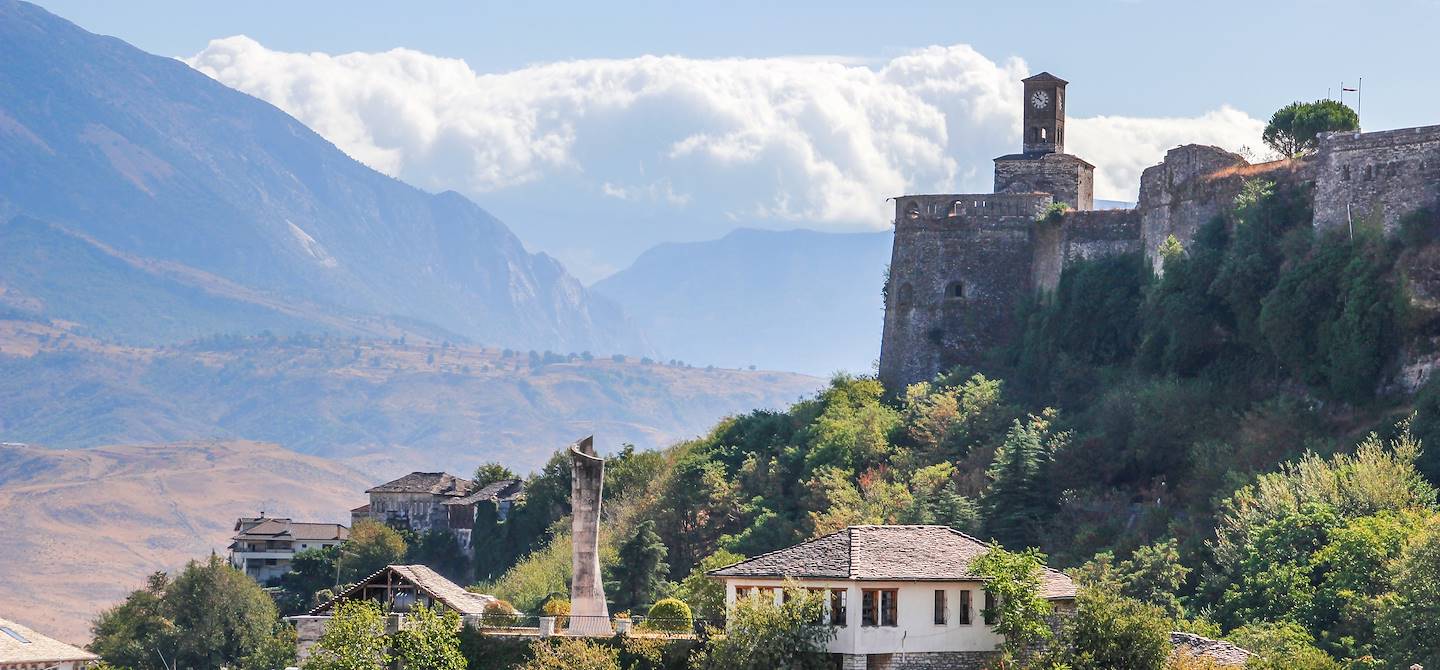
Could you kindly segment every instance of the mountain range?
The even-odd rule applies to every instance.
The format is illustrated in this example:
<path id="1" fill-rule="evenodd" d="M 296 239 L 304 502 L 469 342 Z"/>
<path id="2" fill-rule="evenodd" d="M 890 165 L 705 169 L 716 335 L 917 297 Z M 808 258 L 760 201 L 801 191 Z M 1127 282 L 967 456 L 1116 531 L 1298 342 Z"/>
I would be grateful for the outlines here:
<path id="1" fill-rule="evenodd" d="M 594 291 L 623 303 L 661 355 L 695 363 L 794 370 L 814 375 L 828 375 L 838 371 L 867 374 L 878 355 L 883 313 L 881 289 L 890 255 L 892 233 L 826 233 L 807 230 L 771 231 L 740 229 L 716 241 L 659 245 L 641 255 L 632 266 L 593 285 Z"/>
<path id="2" fill-rule="evenodd" d="M 29 3 L 0 0 L 0 175 L 0 248 L 11 249 L 0 269 L 0 304 L 8 310 L 74 322 L 79 333 L 137 343 L 180 341 L 214 329 L 248 332 L 278 328 L 374 335 L 401 332 L 440 334 L 503 346 L 579 351 L 644 353 L 647 345 L 616 304 L 591 294 L 550 256 L 529 253 L 505 225 L 457 193 L 428 194 L 368 168 L 272 105 L 226 87 L 176 60 L 147 54 L 115 38 L 94 35 Z"/>

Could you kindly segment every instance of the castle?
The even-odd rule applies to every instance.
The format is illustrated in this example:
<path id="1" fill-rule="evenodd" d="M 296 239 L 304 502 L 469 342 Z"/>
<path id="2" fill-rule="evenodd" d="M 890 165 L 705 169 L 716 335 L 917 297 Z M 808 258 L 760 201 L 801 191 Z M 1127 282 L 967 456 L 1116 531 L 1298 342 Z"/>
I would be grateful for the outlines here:
<path id="1" fill-rule="evenodd" d="M 889 389 L 899 389 L 959 365 L 978 363 L 984 353 L 1010 337 L 1018 326 L 1013 313 L 1023 297 L 1055 287 L 1065 265 L 1076 260 L 1143 252 L 1158 271 L 1158 248 L 1171 234 L 1186 245 L 1203 224 L 1229 209 L 1246 181 L 1257 178 L 1304 187 L 1311 195 L 1316 229 L 1344 227 L 1358 221 L 1380 223 L 1389 232 L 1404 215 L 1440 204 L 1440 125 L 1370 133 L 1346 132 L 1323 134 L 1317 151 L 1308 157 L 1252 164 L 1239 155 L 1212 146 L 1188 145 L 1169 150 L 1162 163 L 1142 172 L 1137 205 L 1133 209 L 1094 210 L 1092 164 L 1064 152 L 1066 81 L 1045 72 L 1023 80 L 1023 152 L 995 158 L 994 194 L 905 195 L 895 198 L 894 241 L 887 287 L 879 377 Z M 1055 203 L 1062 203 L 1070 209 L 1049 216 Z"/>

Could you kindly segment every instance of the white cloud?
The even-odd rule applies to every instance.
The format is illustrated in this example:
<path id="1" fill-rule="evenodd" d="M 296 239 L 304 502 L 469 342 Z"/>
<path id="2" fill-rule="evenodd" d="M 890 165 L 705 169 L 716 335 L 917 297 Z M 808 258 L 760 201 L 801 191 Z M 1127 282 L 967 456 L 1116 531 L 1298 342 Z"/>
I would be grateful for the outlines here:
<path id="1" fill-rule="evenodd" d="M 462 61 L 405 49 L 339 55 L 275 52 L 245 36 L 215 40 L 187 63 L 221 82 L 271 102 L 370 166 L 428 189 L 457 189 L 485 203 L 503 203 L 507 193 L 544 194 L 548 185 L 592 206 L 665 208 L 695 225 L 762 225 L 840 229 L 882 229 L 889 220 L 885 198 L 908 192 L 989 191 L 992 158 L 1019 147 L 1020 80 L 1029 70 L 1018 58 L 997 63 L 966 45 L 924 48 L 878 63 L 819 57 L 701 60 L 674 56 L 555 62 L 497 74 L 479 74 Z M 1133 200 L 1140 170 L 1162 158 L 1166 149 L 1187 142 L 1217 143 L 1232 150 L 1257 141 L 1261 123 L 1229 107 L 1193 118 L 1163 119 L 1104 117 L 1070 119 L 1070 150 L 1097 165 L 1096 197 Z"/>

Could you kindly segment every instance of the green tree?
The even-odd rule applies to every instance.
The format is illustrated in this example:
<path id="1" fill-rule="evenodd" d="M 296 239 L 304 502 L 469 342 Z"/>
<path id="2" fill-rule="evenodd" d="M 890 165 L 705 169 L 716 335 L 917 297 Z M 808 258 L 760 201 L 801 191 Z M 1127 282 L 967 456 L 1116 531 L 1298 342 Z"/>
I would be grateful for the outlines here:
<path id="1" fill-rule="evenodd" d="M 461 651 L 457 633 L 461 626 L 460 616 L 451 610 L 440 611 L 426 607 L 422 604 L 416 606 L 413 612 L 406 616 L 404 625 L 390 637 L 390 648 L 394 659 L 399 661 L 402 668 L 432 670 L 466 670 L 466 660 Z"/>
<path id="2" fill-rule="evenodd" d="M 278 612 L 270 596 L 253 580 L 213 554 L 205 562 L 190 561 L 173 581 L 160 572 L 151 577 L 146 588 L 132 593 L 123 604 L 102 613 L 95 623 L 91 648 L 109 663 L 142 670 L 172 666 L 199 668 L 238 666 L 268 646 L 273 645 Z"/>
<path id="3" fill-rule="evenodd" d="M 310 655 L 302 666 L 304 670 L 385 670 L 391 661 L 385 630 L 384 616 L 376 603 L 368 601 L 342 601 L 336 605 L 335 612 L 318 641 L 310 650 Z"/>
<path id="4" fill-rule="evenodd" d="M 1404 548 L 1403 553 L 1391 565 L 1390 581 L 1394 584 L 1394 591 L 1381 598 L 1379 616 L 1379 638 L 1385 657 L 1396 667 L 1407 667 L 1414 662 L 1427 667 L 1440 667 L 1440 516 L 1432 515 Z"/>
<path id="5" fill-rule="evenodd" d="M 297 552 L 291 560 L 290 569 L 280 580 L 280 588 L 288 595 L 287 599 L 291 604 L 284 614 L 293 614 L 304 610 L 308 610 L 315 594 L 320 591 L 335 586 L 336 575 L 335 562 L 339 555 L 340 548 L 336 545 L 322 548 L 308 549 Z"/>
<path id="6" fill-rule="evenodd" d="M 695 615 L 707 619 L 718 619 L 724 616 L 726 608 L 726 596 L 724 584 L 718 580 L 710 577 L 704 573 L 743 561 L 746 556 L 723 549 L 719 549 L 699 562 L 678 586 L 675 596 L 693 607 Z"/>
<path id="7" fill-rule="evenodd" d="M 729 613 L 725 634 L 713 636 L 698 657 L 697 667 L 706 670 L 827 670 L 831 667 L 829 658 L 823 652 L 827 643 L 835 634 L 831 627 L 813 625 L 822 618 L 824 607 L 822 595 L 797 588 L 787 588 L 784 602 L 778 605 L 771 599 L 755 596 L 739 600 Z"/>
<path id="8" fill-rule="evenodd" d="M 206 668 L 234 664 L 256 652 L 273 634 L 278 612 L 271 597 L 248 576 L 232 567 L 224 560 L 213 554 L 204 562 L 191 561 L 167 588 L 165 598 L 167 609 L 180 634 L 176 636 L 175 659 L 180 667 Z"/>
<path id="9" fill-rule="evenodd" d="M 1009 667 L 1022 660 L 1023 655 L 1036 648 L 1054 635 L 1046 619 L 1052 612 L 1051 604 L 1041 594 L 1044 556 L 1032 547 L 1019 552 L 1011 552 L 996 544 L 992 544 L 987 552 L 973 560 L 969 568 L 972 573 L 989 578 L 985 586 L 986 592 L 994 597 L 995 607 L 983 613 L 986 619 L 995 622 L 995 632 L 1003 637 L 998 649 L 1002 667 Z"/>
<path id="10" fill-rule="evenodd" d="M 407 553 L 406 542 L 398 531 L 383 524 L 370 520 L 364 520 L 355 524 L 346 542 L 342 544 L 337 560 L 343 582 L 355 582 L 382 569 L 388 565 L 402 563 Z"/>
<path id="11" fill-rule="evenodd" d="M 1100 588 L 1086 587 L 1078 593 L 1076 615 L 1066 623 L 1058 656 L 1072 670 L 1162 670 L 1171 650 L 1170 637 L 1171 619 L 1160 609 Z"/>
<path id="12" fill-rule="evenodd" d="M 1069 440 L 1069 434 L 1052 431 L 1052 423 L 1058 414 L 1053 410 L 1046 410 L 1039 416 L 1031 415 L 1026 423 L 1015 421 L 1004 442 L 995 453 L 994 460 L 987 474 L 991 482 L 981 501 L 986 532 L 1006 546 L 1017 547 L 1038 546 L 1047 521 L 1059 504 L 1056 494 L 1049 484 L 1050 467 L 1054 454 Z"/>
<path id="13" fill-rule="evenodd" d="M 277 622 L 271 636 L 262 642 L 254 652 L 241 661 L 238 670 L 276 670 L 292 667 L 296 665 L 298 637 L 295 629 L 287 624 Z"/>
<path id="14" fill-rule="evenodd" d="M 406 551 L 403 561 L 408 564 L 422 564 L 433 569 L 453 581 L 464 582 L 469 575 L 471 562 L 457 542 L 455 536 L 446 530 L 432 529 L 416 536 L 412 535 L 412 540 L 406 543 Z"/>
<path id="15" fill-rule="evenodd" d="M 1290 621 L 1251 624 L 1232 631 L 1227 637 L 1229 641 L 1258 655 L 1259 659 L 1247 663 L 1246 667 L 1258 670 L 1339 670 L 1342 666 L 1314 645 L 1314 640 L 1302 626 Z"/>
<path id="16" fill-rule="evenodd" d="M 1318 146 L 1318 136 L 1321 132 L 1352 130 L 1359 128 L 1359 119 L 1355 111 L 1338 101 L 1326 99 L 1308 103 L 1294 102 L 1276 111 L 1261 135 L 1266 145 L 1285 157 L 1293 157 L 1314 151 Z"/>
<path id="17" fill-rule="evenodd" d="M 101 612 L 92 625 L 92 640 L 88 648 L 111 665 L 134 670 L 150 670 L 167 666 L 168 662 L 160 659 L 172 659 L 174 652 L 175 624 L 166 611 L 163 599 L 170 582 L 165 572 L 156 572 L 149 577 L 146 587 L 133 592 L 120 604 Z"/>
<path id="18" fill-rule="evenodd" d="M 979 508 L 973 500 L 961 494 L 956 479 L 958 473 L 954 465 L 948 462 L 941 462 L 915 471 L 911 476 L 910 491 L 912 502 L 909 508 L 899 516 L 902 523 L 946 525 L 968 533 L 978 533 L 980 526 Z"/>
<path id="19" fill-rule="evenodd" d="M 472 479 L 477 486 L 482 487 L 497 482 L 516 478 L 515 473 L 501 463 L 495 462 L 487 462 L 477 467 Z"/>
<path id="20" fill-rule="evenodd" d="M 667 550 L 655 530 L 655 521 L 647 519 L 638 524 L 634 533 L 621 544 L 618 550 L 618 560 L 611 570 L 611 582 L 606 588 L 617 610 L 625 610 L 653 603 L 663 590 L 669 567 L 665 562 Z"/>
<path id="21" fill-rule="evenodd" d="M 1178 595 L 1192 570 L 1181 564 L 1178 541 L 1172 539 L 1135 549 L 1130 558 L 1116 564 L 1113 552 L 1103 551 L 1073 573 L 1073 577 L 1084 585 L 1112 591 L 1145 604 L 1157 607 L 1172 619 L 1181 618 L 1183 609 Z"/>
<path id="22" fill-rule="evenodd" d="M 518 667 L 518 670 L 620 670 L 618 649 L 582 638 L 568 638 L 560 637 L 534 641 L 532 645 L 532 658 Z"/>

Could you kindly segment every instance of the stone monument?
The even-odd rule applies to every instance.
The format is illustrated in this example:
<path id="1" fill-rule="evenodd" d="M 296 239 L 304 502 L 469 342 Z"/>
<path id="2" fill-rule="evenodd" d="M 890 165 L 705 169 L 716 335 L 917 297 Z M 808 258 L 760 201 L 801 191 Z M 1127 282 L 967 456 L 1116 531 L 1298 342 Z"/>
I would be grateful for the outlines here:
<path id="1" fill-rule="evenodd" d="M 572 459 L 572 564 L 570 632 L 583 635 L 612 635 L 601 573 L 598 548 L 600 515 L 604 472 L 604 460 L 597 456 L 591 435 L 569 446 Z"/>

